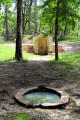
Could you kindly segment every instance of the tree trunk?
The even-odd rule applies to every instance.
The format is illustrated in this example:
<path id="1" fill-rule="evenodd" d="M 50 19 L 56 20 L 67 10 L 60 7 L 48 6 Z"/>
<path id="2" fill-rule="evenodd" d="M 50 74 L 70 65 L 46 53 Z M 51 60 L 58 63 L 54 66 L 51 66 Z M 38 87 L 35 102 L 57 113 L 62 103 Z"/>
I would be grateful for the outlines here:
<path id="1" fill-rule="evenodd" d="M 53 33 L 54 27 L 54 23 L 52 23 L 52 35 Z"/>
<path id="2" fill-rule="evenodd" d="M 24 26 L 25 18 L 25 13 L 23 11 L 22 15 L 23 23 L 22 23 L 23 35 L 25 31 L 25 24 Z"/>
<path id="3" fill-rule="evenodd" d="M 31 35 L 31 23 L 30 25 L 31 21 L 31 9 L 30 7 L 29 16 L 28 23 L 29 35 Z"/>
<path id="4" fill-rule="evenodd" d="M 16 48 L 15 59 L 17 60 L 21 60 L 22 58 L 22 0 L 17 0 L 17 28 L 16 41 Z"/>
<path id="5" fill-rule="evenodd" d="M 6 40 L 9 40 L 10 39 L 9 35 L 8 22 L 8 14 L 7 16 L 8 9 L 6 4 L 5 6 L 5 15 L 6 27 L 6 33 L 7 37 Z"/>
<path id="6" fill-rule="evenodd" d="M 31 8 L 33 0 L 30 0 L 29 11 L 28 23 L 29 35 L 31 35 Z"/>
<path id="7" fill-rule="evenodd" d="M 43 32 L 44 30 L 44 21 L 43 23 Z"/>
<path id="8" fill-rule="evenodd" d="M 64 34 L 65 37 L 66 33 L 67 27 L 65 25 Z"/>
<path id="9" fill-rule="evenodd" d="M 39 31 L 40 33 L 41 31 L 41 18 L 40 20 Z"/>
<path id="10" fill-rule="evenodd" d="M 34 33 L 37 34 L 37 0 L 34 0 Z"/>
<path id="11" fill-rule="evenodd" d="M 59 10 L 59 0 L 57 1 L 57 5 L 56 13 L 55 26 L 55 59 L 57 62 L 58 58 L 58 42 L 57 38 L 58 32 L 58 22 Z"/>
<path id="12" fill-rule="evenodd" d="M 24 1 L 23 4 L 24 8 L 23 6 L 22 13 L 22 31 L 24 35 L 25 32 L 25 18 L 26 14 L 25 16 L 26 10 L 26 1 Z"/>
<path id="13" fill-rule="evenodd" d="M 77 37 L 80 35 L 78 35 L 79 29 L 79 22 L 78 25 Z"/>

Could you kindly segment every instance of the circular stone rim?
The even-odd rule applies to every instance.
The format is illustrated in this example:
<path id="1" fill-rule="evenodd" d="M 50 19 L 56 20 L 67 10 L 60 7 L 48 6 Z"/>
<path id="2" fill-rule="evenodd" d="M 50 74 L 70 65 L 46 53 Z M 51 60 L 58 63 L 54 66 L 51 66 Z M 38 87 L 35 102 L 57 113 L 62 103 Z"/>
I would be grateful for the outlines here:
<path id="1" fill-rule="evenodd" d="M 37 87 L 32 87 L 34 88 L 21 89 L 20 88 L 16 94 L 15 93 L 15 98 L 17 101 L 18 102 L 23 105 L 26 106 L 31 106 L 36 107 L 37 106 L 50 107 L 55 107 L 62 106 L 67 104 L 69 100 L 69 96 L 66 92 L 54 89 L 50 87 L 44 87 L 50 90 L 52 90 L 60 94 L 61 96 L 60 100 L 57 102 L 55 102 L 51 103 L 53 102 L 49 103 L 30 103 L 30 101 L 28 101 L 28 100 L 24 98 L 24 93 L 25 95 L 28 91 L 29 94 L 29 91 L 32 91 L 39 88 Z"/>

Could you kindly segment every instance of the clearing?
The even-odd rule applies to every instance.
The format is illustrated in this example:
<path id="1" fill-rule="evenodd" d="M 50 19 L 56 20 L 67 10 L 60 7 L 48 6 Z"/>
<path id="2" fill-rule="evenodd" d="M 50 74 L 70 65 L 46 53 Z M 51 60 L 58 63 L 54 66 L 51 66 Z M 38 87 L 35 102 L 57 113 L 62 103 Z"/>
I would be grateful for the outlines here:
<path id="1" fill-rule="evenodd" d="M 45 57 L 38 57 L 34 59 L 30 59 L 30 61 L 21 63 L 0 63 L 0 88 L 5 89 L 0 92 L 0 120 L 8 120 L 11 115 L 14 115 L 18 113 L 24 113 L 28 112 L 29 114 L 33 114 L 36 120 L 46 120 L 47 117 L 50 120 L 80 120 L 80 63 L 79 66 L 75 64 L 76 65 L 71 66 L 64 61 L 63 63 L 61 62 L 54 62 L 54 64 L 50 63 L 51 62 L 47 59 L 46 55 Z M 21 88 L 25 88 L 34 87 L 39 85 L 43 85 L 43 84 L 47 86 L 47 87 L 51 87 L 53 88 L 62 90 L 68 93 L 70 97 L 70 100 L 66 107 L 65 107 L 58 109 L 37 109 L 39 108 L 33 109 L 28 109 L 21 106 L 15 102 L 14 97 L 15 93 Z M 43 58 L 45 58 L 46 56 L 46 59 Z M 10 120 L 12 120 L 11 118 Z"/>

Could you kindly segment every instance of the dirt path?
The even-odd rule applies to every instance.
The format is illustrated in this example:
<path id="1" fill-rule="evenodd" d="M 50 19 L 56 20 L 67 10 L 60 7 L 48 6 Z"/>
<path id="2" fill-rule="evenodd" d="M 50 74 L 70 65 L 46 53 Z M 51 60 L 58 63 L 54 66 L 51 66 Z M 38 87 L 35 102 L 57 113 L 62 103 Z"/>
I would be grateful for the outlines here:
<path id="1" fill-rule="evenodd" d="M 71 53 L 80 52 L 80 41 L 75 41 L 73 42 L 69 42 L 59 43 L 59 46 L 60 44 L 63 48 L 66 54 L 67 53 Z"/>
<path id="2" fill-rule="evenodd" d="M 79 74 L 79 75 L 76 82 L 75 81 L 73 77 L 72 77 L 75 72 L 74 68 L 69 70 L 66 70 L 63 65 L 59 64 L 50 64 L 50 62 L 48 61 L 34 61 L 33 59 L 33 61 L 22 63 L 11 63 L 0 64 L 0 88 L 6 89 L 5 90 L 5 92 L 1 93 L 0 94 L 0 120 L 7 120 L 8 115 L 10 115 L 16 113 L 26 113 L 26 111 L 30 113 L 33 113 L 34 111 L 34 116 L 35 114 L 37 120 L 39 120 L 39 117 L 40 115 L 41 117 L 41 119 L 40 120 L 44 120 L 44 118 L 48 118 L 51 120 L 80 120 L 80 72 L 77 73 Z M 15 102 L 14 97 L 15 93 L 21 88 L 25 88 L 34 87 L 40 85 L 44 84 L 49 87 L 53 87 L 53 88 L 62 90 L 67 92 L 70 96 L 70 101 L 66 107 L 62 109 L 33 109 L 27 109 L 21 106 Z M 77 71 L 80 71 L 80 68 L 76 68 L 79 70 Z M 66 75 L 68 75 L 68 78 L 66 78 Z M 45 116 L 42 114 L 45 113 Z"/>

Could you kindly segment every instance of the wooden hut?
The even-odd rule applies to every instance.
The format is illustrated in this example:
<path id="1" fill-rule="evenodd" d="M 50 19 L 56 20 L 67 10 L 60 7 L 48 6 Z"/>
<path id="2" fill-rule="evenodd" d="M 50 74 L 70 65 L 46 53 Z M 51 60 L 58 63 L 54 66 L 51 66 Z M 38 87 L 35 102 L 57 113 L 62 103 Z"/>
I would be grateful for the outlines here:
<path id="1" fill-rule="evenodd" d="M 48 53 L 52 53 L 53 49 L 52 51 L 52 36 L 43 37 L 45 33 L 46 32 L 41 32 L 33 36 L 33 43 L 34 53 L 36 54 L 43 55 L 47 55 Z"/>

